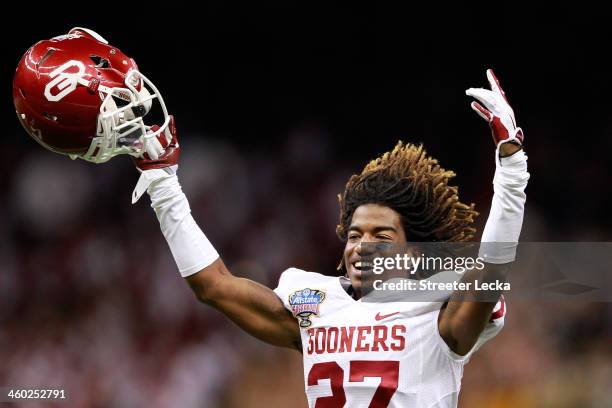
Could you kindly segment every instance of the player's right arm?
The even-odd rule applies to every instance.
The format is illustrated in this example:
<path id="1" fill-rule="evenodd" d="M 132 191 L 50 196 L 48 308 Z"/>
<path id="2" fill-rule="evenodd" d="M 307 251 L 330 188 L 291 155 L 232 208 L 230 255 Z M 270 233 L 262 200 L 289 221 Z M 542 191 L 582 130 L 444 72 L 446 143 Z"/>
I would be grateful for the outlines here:
<path id="1" fill-rule="evenodd" d="M 213 307 L 224 314 L 240 327 L 253 336 L 268 343 L 279 346 L 301 349 L 301 339 L 298 325 L 295 319 L 275 293 L 269 288 L 251 280 L 233 276 L 219 257 L 210 265 L 193 275 L 186 277 L 187 281 L 197 297 L 200 301 Z"/>
<path id="2" fill-rule="evenodd" d="M 186 197 L 181 188 L 176 173 L 180 151 L 176 136 L 174 121 L 172 117 L 168 129 L 172 137 L 161 135 L 156 139 L 145 144 L 146 152 L 144 157 L 135 160 L 135 164 L 142 174 L 134 191 L 133 202 L 137 201 L 146 190 L 151 199 L 151 205 L 155 212 L 162 232 L 169 246 L 181 276 L 186 279 L 198 299 L 220 311 L 251 335 L 274 345 L 301 349 L 299 328 L 296 320 L 284 306 L 280 298 L 270 289 L 253 281 L 232 275 L 223 262 L 215 249 L 194 220 Z"/>

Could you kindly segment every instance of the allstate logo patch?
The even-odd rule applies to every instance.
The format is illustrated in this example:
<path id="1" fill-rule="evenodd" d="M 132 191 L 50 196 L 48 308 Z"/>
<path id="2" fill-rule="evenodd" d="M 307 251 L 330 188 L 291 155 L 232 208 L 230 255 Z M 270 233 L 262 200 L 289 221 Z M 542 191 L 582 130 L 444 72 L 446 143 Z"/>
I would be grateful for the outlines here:
<path id="1" fill-rule="evenodd" d="M 293 293 L 289 296 L 289 302 L 294 316 L 299 319 L 299 326 L 302 328 L 306 328 L 312 326 L 311 317 L 319 315 L 319 305 L 325 300 L 325 292 L 314 289 L 305 288 L 305 289 L 300 290 Z"/>

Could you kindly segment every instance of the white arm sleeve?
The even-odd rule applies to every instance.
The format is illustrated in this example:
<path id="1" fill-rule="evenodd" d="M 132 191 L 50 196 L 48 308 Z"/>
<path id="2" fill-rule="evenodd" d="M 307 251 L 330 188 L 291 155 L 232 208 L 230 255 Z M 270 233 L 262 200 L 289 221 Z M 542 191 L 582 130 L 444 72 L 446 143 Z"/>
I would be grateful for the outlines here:
<path id="1" fill-rule="evenodd" d="M 516 249 L 523 222 L 524 207 L 526 200 L 525 189 L 530 176 L 527 170 L 527 157 L 522 149 L 508 157 L 497 159 L 498 152 L 496 150 L 496 169 L 493 182 L 494 190 L 490 213 L 482 235 L 479 256 L 483 258 L 486 263 L 501 264 L 514 261 L 516 254 Z M 488 242 L 494 243 L 488 245 Z"/>
<path id="2" fill-rule="evenodd" d="M 190 276 L 213 263 L 220 256 L 196 223 L 191 214 L 190 206 L 174 172 L 168 172 L 161 169 L 143 171 L 143 175 L 147 178 L 148 187 L 147 191 L 151 199 L 151 205 L 157 216 L 163 234 L 169 246 L 180 273 L 184 277 Z"/>

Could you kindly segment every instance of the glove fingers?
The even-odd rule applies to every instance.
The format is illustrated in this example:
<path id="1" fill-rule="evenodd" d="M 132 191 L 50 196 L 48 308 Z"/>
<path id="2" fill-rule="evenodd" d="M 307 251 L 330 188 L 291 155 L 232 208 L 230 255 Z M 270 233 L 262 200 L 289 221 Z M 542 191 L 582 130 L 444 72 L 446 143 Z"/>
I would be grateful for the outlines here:
<path id="1" fill-rule="evenodd" d="M 159 141 L 157 137 L 145 138 L 145 150 L 147 154 L 151 160 L 156 160 L 164 153 L 164 149 Z"/>
<path id="2" fill-rule="evenodd" d="M 488 69 L 486 72 L 487 78 L 489 82 L 491 89 L 505 98 L 505 93 L 501 87 L 499 81 L 495 75 L 492 69 Z"/>
<path id="3" fill-rule="evenodd" d="M 466 92 L 466 94 L 473 97 L 483 104 L 487 109 L 493 113 L 497 113 L 499 111 L 498 106 L 498 95 L 494 92 L 486 89 L 480 88 L 469 88 Z"/>
<path id="4" fill-rule="evenodd" d="M 172 146 L 177 147 L 179 146 L 177 138 L 177 134 L 174 117 L 173 115 L 169 115 L 170 120 L 169 121 L 168 127 L 164 130 L 164 133 L 168 142 L 168 145 Z M 165 148 L 168 146 L 162 146 Z"/>
<path id="5" fill-rule="evenodd" d="M 491 122 L 493 118 L 493 115 L 486 109 L 480 104 L 474 101 L 471 103 L 471 107 L 477 114 L 488 122 Z"/>

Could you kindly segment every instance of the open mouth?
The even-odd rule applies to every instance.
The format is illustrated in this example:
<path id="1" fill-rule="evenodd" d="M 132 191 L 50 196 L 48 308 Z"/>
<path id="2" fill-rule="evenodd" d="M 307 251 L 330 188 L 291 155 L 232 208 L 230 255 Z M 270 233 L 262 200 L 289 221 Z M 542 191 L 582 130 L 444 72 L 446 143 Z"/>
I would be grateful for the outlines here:
<path id="1" fill-rule="evenodd" d="M 360 271 L 368 271 L 372 269 L 373 265 L 371 262 L 364 261 L 360 260 L 361 261 L 356 261 L 352 263 L 352 266 L 356 269 Z"/>

